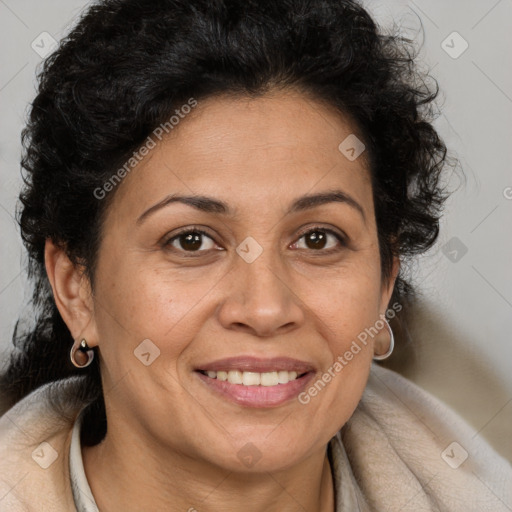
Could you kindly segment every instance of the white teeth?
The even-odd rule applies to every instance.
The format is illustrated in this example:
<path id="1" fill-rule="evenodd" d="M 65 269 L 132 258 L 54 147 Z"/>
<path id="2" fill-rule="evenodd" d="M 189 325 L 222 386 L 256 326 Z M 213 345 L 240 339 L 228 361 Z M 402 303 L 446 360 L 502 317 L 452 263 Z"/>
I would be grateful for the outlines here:
<path id="1" fill-rule="evenodd" d="M 243 383 L 243 379 L 242 372 L 238 371 L 234 370 L 236 371 L 229 371 L 228 374 L 228 379 L 227 379 L 230 383 L 237 384 L 241 384 Z"/>
<path id="2" fill-rule="evenodd" d="M 278 384 L 279 383 L 278 376 L 277 372 L 269 372 L 265 373 L 261 373 L 261 385 L 264 386 L 274 386 Z"/>
<path id="3" fill-rule="evenodd" d="M 244 372 L 243 371 L 242 376 L 243 385 L 247 386 L 251 386 L 260 385 L 261 381 L 261 374 L 254 372 Z"/>
<path id="4" fill-rule="evenodd" d="M 242 384 L 246 386 L 274 386 L 280 384 L 285 384 L 296 379 L 298 375 L 296 371 L 285 371 L 285 370 L 261 373 L 255 372 L 244 372 L 236 370 L 232 370 L 228 371 L 207 371 L 206 373 L 208 377 L 228 382 L 234 384 Z"/>
<path id="5" fill-rule="evenodd" d="M 279 384 L 285 384 L 289 382 L 289 380 L 288 371 L 279 371 L 278 374 L 278 380 Z"/>

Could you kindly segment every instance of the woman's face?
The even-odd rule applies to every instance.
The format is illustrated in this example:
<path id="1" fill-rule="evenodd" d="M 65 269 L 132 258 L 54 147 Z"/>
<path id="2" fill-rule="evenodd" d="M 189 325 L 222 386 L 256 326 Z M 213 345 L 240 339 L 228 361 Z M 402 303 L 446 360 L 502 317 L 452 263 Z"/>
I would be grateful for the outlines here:
<path id="1" fill-rule="evenodd" d="M 350 359 L 345 356 L 363 331 L 375 325 L 388 306 L 393 283 L 381 283 L 380 261 L 370 179 L 364 152 L 360 155 L 339 144 L 354 133 L 354 127 L 331 110 L 293 91 L 254 99 L 217 98 L 201 101 L 126 177 L 119 186 L 105 220 L 95 279 L 91 345 L 99 345 L 110 432 L 128 432 L 160 453 L 177 453 L 234 471 L 269 471 L 291 467 L 318 452 L 351 416 L 365 387 L 373 354 L 373 340 L 371 336 Z M 170 199 L 179 196 L 202 196 L 193 205 Z M 322 195 L 334 193 L 348 200 L 322 200 Z"/>

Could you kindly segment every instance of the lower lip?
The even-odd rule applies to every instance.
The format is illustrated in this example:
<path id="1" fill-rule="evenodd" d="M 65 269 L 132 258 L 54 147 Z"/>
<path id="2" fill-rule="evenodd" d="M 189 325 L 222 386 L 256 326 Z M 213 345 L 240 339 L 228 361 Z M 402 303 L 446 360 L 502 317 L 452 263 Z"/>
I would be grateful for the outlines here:
<path id="1" fill-rule="evenodd" d="M 309 372 L 298 378 L 285 384 L 280 384 L 273 386 L 247 386 L 239 384 L 233 384 L 229 382 L 211 378 L 197 371 L 196 372 L 199 377 L 210 389 L 231 401 L 239 405 L 257 408 L 276 407 L 281 405 L 298 396 L 303 391 L 314 376 L 314 372 Z"/>

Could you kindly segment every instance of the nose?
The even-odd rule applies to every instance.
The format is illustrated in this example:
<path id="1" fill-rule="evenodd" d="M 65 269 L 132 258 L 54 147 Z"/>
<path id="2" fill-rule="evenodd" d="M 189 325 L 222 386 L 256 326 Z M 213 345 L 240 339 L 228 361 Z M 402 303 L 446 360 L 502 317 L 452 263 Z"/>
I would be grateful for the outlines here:
<path id="1" fill-rule="evenodd" d="M 226 293 L 225 298 L 218 309 L 218 319 L 224 328 L 247 333 L 260 337 L 270 337 L 284 334 L 300 327 L 305 320 L 304 305 L 296 290 L 291 278 L 289 269 L 280 261 L 278 255 L 274 254 L 269 250 L 264 250 L 257 259 L 250 263 L 237 256 L 233 267 L 226 278 Z"/>

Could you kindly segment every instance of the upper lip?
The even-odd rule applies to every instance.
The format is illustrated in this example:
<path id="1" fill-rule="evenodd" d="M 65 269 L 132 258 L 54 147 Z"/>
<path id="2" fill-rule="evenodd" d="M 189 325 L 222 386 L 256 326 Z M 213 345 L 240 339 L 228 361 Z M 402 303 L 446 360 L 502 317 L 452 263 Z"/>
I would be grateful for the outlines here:
<path id="1" fill-rule="evenodd" d="M 259 373 L 270 372 L 282 370 L 289 371 L 295 371 L 298 373 L 304 373 L 315 370 L 313 365 L 307 362 L 287 357 L 264 358 L 260 358 L 249 356 L 238 356 L 218 360 L 200 365 L 196 368 L 197 370 L 210 371 L 234 370 L 258 372 Z"/>

